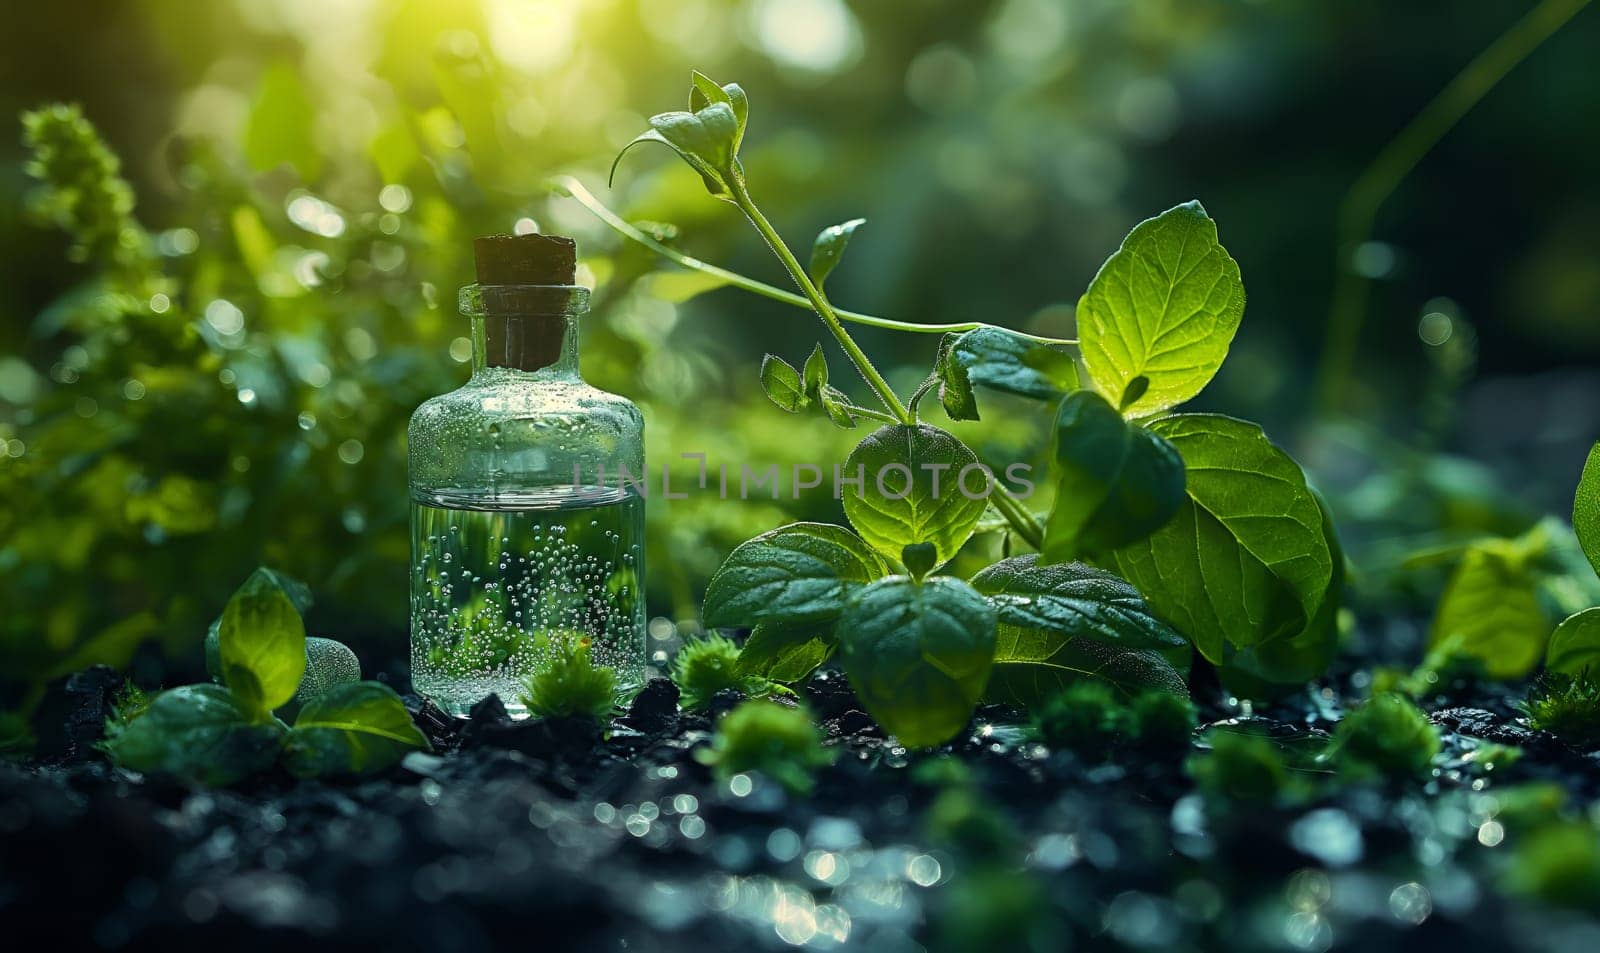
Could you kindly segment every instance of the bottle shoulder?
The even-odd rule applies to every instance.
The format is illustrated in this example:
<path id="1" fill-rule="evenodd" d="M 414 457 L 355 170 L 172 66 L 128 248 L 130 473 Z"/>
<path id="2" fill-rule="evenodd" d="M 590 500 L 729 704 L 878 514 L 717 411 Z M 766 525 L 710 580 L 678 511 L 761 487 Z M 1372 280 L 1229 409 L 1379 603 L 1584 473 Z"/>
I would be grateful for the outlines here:
<path id="1" fill-rule="evenodd" d="M 542 378 L 524 373 L 503 375 L 481 372 L 460 388 L 425 400 L 413 413 L 408 428 L 408 458 L 413 487 L 531 486 L 574 481 L 573 473 L 618 472 L 621 467 L 636 473 L 643 471 L 643 417 L 637 406 L 625 398 L 601 390 L 575 378 Z"/>
<path id="2" fill-rule="evenodd" d="M 627 398 L 597 388 L 579 379 L 537 379 L 524 374 L 514 378 L 480 374 L 457 389 L 426 399 L 415 409 L 410 420 L 411 430 L 481 421 L 589 420 L 598 425 L 621 429 L 643 429 L 643 415 L 637 406 Z"/>

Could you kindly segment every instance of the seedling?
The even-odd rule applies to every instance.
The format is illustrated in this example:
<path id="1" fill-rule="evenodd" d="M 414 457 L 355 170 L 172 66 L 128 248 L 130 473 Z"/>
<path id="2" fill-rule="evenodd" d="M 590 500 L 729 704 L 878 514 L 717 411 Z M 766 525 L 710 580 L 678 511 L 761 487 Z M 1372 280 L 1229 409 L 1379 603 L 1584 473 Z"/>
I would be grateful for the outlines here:
<path id="1" fill-rule="evenodd" d="M 814 784 L 813 775 L 816 769 L 833 763 L 833 752 L 823 747 L 821 734 L 806 709 L 789 707 L 764 699 L 749 699 L 721 719 L 711 746 L 697 750 L 696 758 L 712 767 L 716 777 L 724 780 L 740 773 L 757 771 L 797 794 L 809 793 Z"/>
<path id="2" fill-rule="evenodd" d="M 627 223 L 569 178 L 557 185 L 620 233 L 686 267 L 814 312 L 872 396 L 860 401 L 839 389 L 820 344 L 799 367 L 769 354 L 759 376 L 767 395 L 786 413 L 820 413 L 842 428 L 879 423 L 845 459 L 841 470 L 871 474 L 842 500 L 851 528 L 805 522 L 782 527 L 737 546 L 711 581 L 703 608 L 707 627 L 755 627 L 740 669 L 796 681 L 836 652 L 867 709 L 906 745 L 931 747 L 959 733 L 994 681 L 1005 697 L 1024 685 L 1035 699 L 1078 679 L 1116 671 L 1147 685 L 1181 683 L 1171 663 L 1187 642 L 1215 663 L 1261 684 L 1298 684 L 1320 672 L 1331 652 L 1340 577 L 1323 509 L 1297 465 L 1252 424 L 1216 415 L 1169 413 L 1206 386 L 1224 359 L 1244 311 L 1244 290 L 1237 265 L 1219 243 L 1215 224 L 1197 201 L 1181 204 L 1137 226 L 1090 284 L 1076 308 L 1081 339 L 1046 338 L 980 324 L 918 325 L 837 309 L 824 288 L 862 220 L 823 229 L 805 268 L 755 203 L 739 154 L 751 112 L 745 90 L 693 74 L 687 111 L 659 114 L 635 141 L 666 144 L 699 174 L 710 195 L 737 208 L 774 252 L 799 295 L 690 259 Z M 922 419 L 920 406 L 933 395 L 951 420 L 978 420 L 977 386 L 1034 398 L 1054 423 L 1055 506 L 1041 517 L 960 439 Z M 928 377 L 904 399 L 893 389 L 846 328 L 847 322 L 942 336 Z M 969 540 L 990 508 L 1013 536 L 1039 553 L 979 574 L 972 584 L 938 573 Z M 1100 642 L 1113 658 L 1086 664 L 1084 642 Z M 1222 578 L 1204 569 L 1214 565 L 1238 566 L 1239 572 Z M 1069 563 L 1087 559 L 1108 573 Z"/>
<path id="3" fill-rule="evenodd" d="M 223 683 L 187 685 L 161 692 L 141 705 L 137 696 L 123 695 L 108 722 L 103 749 L 117 766 L 139 771 L 164 773 L 209 786 L 227 786 L 268 769 L 277 762 L 299 777 L 371 773 L 391 766 L 410 750 L 429 747 L 396 692 L 381 682 L 341 682 L 303 704 L 291 728 L 274 714 L 296 697 L 307 669 L 307 640 L 296 595 L 305 589 L 264 568 L 252 575 L 231 598 L 216 628 L 216 662 Z"/>
<path id="4" fill-rule="evenodd" d="M 547 666 L 531 675 L 528 680 L 528 693 L 522 700 L 529 712 L 538 717 L 572 717 L 606 723 L 615 706 L 617 678 L 614 669 L 608 666 L 595 666 L 591 660 L 588 640 L 582 636 L 562 640 L 558 651 Z"/>

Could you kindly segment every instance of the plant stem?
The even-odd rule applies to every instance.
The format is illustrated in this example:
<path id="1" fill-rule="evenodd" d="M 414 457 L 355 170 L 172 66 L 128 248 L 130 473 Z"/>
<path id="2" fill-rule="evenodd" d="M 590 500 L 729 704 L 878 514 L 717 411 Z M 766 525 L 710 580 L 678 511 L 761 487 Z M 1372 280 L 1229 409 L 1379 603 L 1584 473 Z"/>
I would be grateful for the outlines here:
<path id="1" fill-rule="evenodd" d="M 1588 4 L 1590 0 L 1543 0 L 1458 73 L 1371 162 L 1345 196 L 1339 211 L 1335 283 L 1317 389 L 1320 408 L 1334 411 L 1348 390 L 1348 379 L 1354 362 L 1370 291 L 1370 280 L 1353 269 L 1351 257 L 1357 248 L 1371 237 L 1379 208 L 1437 144 L 1497 83 Z"/>
<path id="2" fill-rule="evenodd" d="M 558 176 L 554 181 L 557 187 L 584 206 L 588 211 L 620 235 L 685 268 L 719 278 L 734 287 L 794 306 L 810 309 L 812 305 L 805 296 L 781 289 L 733 271 L 710 264 L 676 250 L 634 226 L 607 207 L 570 176 Z M 842 321 L 890 330 L 914 333 L 959 333 L 986 328 L 1001 330 L 1039 344 L 1052 345 L 1076 345 L 1076 339 L 1047 337 L 980 322 L 925 324 L 910 323 L 834 307 L 834 313 Z"/>
<path id="3" fill-rule="evenodd" d="M 899 423 L 896 418 L 887 413 L 851 403 L 846 403 L 843 408 L 851 415 L 886 423 Z"/>
<path id="4" fill-rule="evenodd" d="M 729 184 L 735 204 L 741 209 L 783 264 L 793 280 L 805 295 L 811 307 L 821 318 L 869 386 L 897 421 L 908 426 L 915 424 L 915 419 L 842 324 L 831 305 L 772 226 L 752 200 L 742 179 L 736 176 Z"/>
<path id="5" fill-rule="evenodd" d="M 992 484 L 997 492 L 991 496 L 990 501 L 1001 515 L 1007 520 L 1018 535 L 1036 550 L 1042 547 L 1044 528 L 1037 518 L 997 478 Z"/>

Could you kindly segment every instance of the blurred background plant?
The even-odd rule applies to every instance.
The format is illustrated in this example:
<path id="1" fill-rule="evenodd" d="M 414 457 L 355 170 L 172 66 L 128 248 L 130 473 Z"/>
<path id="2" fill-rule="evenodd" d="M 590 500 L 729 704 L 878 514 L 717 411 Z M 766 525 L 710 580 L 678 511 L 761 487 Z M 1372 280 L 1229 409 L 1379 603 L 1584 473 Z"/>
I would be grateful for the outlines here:
<path id="1" fill-rule="evenodd" d="M 406 557 L 403 425 L 416 403 L 461 381 L 470 355 L 454 289 L 469 280 L 471 236 L 530 228 L 576 235 L 598 297 L 584 328 L 585 375 L 644 407 L 651 459 L 692 480 L 702 451 L 714 465 L 840 459 L 852 438 L 818 419 L 782 417 L 761 398 L 754 370 L 765 350 L 801 359 L 819 334 L 805 314 L 668 269 L 547 188 L 550 176 L 573 172 L 613 206 L 700 257 L 778 281 L 764 253 L 678 162 L 634 163 L 612 192 L 602 189 L 609 160 L 651 114 L 680 104 L 691 65 L 744 85 L 761 105 L 744 157 L 765 209 L 791 239 L 861 213 L 869 219 L 830 288 L 843 305 L 917 321 L 978 320 L 1069 337 L 1073 301 L 1133 222 L 1191 196 L 1206 202 L 1253 293 L 1233 358 L 1199 405 L 1255 418 L 1300 452 L 1331 498 L 1372 605 L 1424 605 L 1410 574 L 1418 550 L 1525 532 L 1542 510 L 1565 512 L 1581 457 L 1600 430 L 1600 376 L 1576 369 L 1600 356 L 1600 267 L 1591 232 L 1600 198 L 1590 167 L 1600 126 L 1568 120 L 1594 107 L 1590 58 L 1600 19 L 1578 17 L 1496 87 L 1383 206 L 1373 237 L 1345 257 L 1372 285 L 1356 374 L 1336 382 L 1351 416 L 1306 422 L 1333 281 L 1338 206 L 1371 157 L 1469 60 L 1514 22 L 1519 11 L 1472 5 L 1443 17 L 1425 3 L 937 1 L 915 5 L 813 0 L 236 0 L 213 2 L 68 0 L 13 10 L 0 64 L 2 112 L 37 111 L 0 144 L 0 278 L 0 677 L 6 702 L 26 701 L 41 682 L 94 661 L 127 662 L 141 645 L 192 647 L 239 579 L 264 562 L 310 582 L 320 596 L 311 627 L 340 636 L 377 664 L 403 656 Z M 726 503 L 701 494 L 650 503 L 651 603 L 659 662 L 693 619 L 704 580 L 734 543 L 787 518 L 837 518 L 828 496 Z M 1040 459 L 1047 424 L 994 397 L 982 423 L 953 427 L 991 460 Z M 897 384 L 914 384 L 937 342 L 862 332 Z"/>

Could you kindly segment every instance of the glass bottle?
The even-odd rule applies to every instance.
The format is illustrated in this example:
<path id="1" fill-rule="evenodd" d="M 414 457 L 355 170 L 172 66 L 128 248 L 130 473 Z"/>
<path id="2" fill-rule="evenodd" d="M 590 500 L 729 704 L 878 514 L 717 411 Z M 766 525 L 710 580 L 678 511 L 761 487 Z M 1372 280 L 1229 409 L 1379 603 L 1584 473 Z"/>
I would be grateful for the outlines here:
<path id="1" fill-rule="evenodd" d="M 478 283 L 461 289 L 460 310 L 472 320 L 473 370 L 465 386 L 423 402 L 409 424 L 411 663 L 414 688 L 450 713 L 462 714 L 494 692 L 513 716 L 525 716 L 526 680 L 558 654 L 585 647 L 593 664 L 615 669 L 620 700 L 641 686 L 645 656 L 643 446 L 643 417 L 631 401 L 589 386 L 578 373 L 578 326 L 590 293 L 575 284 L 575 247 L 571 240 L 551 235 L 485 237 L 474 242 Z"/>

